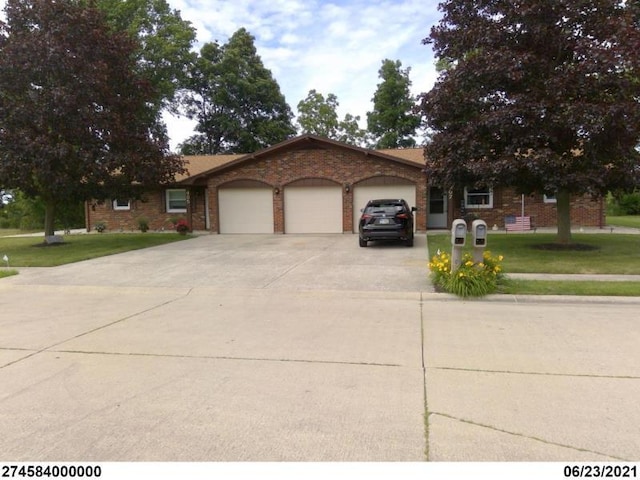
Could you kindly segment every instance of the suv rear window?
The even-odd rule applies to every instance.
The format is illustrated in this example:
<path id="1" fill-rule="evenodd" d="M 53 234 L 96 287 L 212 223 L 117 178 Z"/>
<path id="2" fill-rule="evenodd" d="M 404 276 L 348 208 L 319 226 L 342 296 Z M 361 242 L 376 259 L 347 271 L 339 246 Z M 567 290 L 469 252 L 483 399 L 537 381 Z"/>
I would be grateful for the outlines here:
<path id="1" fill-rule="evenodd" d="M 384 214 L 393 215 L 399 212 L 404 210 L 404 204 L 397 202 L 387 202 L 383 203 L 379 203 L 369 204 L 366 208 L 364 213 L 371 214 Z"/>

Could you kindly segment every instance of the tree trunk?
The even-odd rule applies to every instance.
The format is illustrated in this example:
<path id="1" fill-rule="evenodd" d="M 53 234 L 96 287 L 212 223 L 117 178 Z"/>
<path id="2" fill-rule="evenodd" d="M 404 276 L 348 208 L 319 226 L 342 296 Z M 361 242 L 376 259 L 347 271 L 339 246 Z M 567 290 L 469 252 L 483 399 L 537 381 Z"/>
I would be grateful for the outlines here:
<path id="1" fill-rule="evenodd" d="M 45 203 L 45 223 L 44 227 L 45 231 L 44 233 L 45 237 L 52 236 L 55 234 L 54 226 L 55 216 L 55 203 L 48 199 Z"/>
<path id="2" fill-rule="evenodd" d="M 557 242 L 561 244 L 571 244 L 571 229 L 570 206 L 570 193 L 565 190 L 561 190 L 556 193 L 557 223 Z"/>

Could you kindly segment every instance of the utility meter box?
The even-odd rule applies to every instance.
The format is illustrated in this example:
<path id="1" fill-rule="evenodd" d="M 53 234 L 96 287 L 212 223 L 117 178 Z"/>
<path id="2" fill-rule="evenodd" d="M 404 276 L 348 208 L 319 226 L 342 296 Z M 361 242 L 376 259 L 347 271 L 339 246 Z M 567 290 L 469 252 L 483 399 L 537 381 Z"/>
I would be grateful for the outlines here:
<path id="1" fill-rule="evenodd" d="M 466 242 L 467 226 L 466 222 L 462 219 L 457 219 L 453 221 L 451 229 L 451 242 L 453 246 L 457 246 L 461 247 L 465 245 Z"/>
<path id="2" fill-rule="evenodd" d="M 486 222 L 482 220 L 477 219 L 472 222 L 472 228 L 473 246 L 476 247 L 482 248 L 486 247 L 487 241 L 487 235 L 488 231 Z"/>

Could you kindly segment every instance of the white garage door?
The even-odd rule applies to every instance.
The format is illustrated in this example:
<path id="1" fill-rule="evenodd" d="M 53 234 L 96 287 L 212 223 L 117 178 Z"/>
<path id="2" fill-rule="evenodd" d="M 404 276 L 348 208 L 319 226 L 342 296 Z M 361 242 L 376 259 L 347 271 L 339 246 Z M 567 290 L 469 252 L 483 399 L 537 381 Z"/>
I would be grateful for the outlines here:
<path id="1" fill-rule="evenodd" d="M 342 188 L 338 186 L 301 186 L 299 187 L 285 187 L 284 192 L 285 233 L 342 233 L 343 229 L 342 222 Z"/>
<path id="2" fill-rule="evenodd" d="M 274 233 L 273 198 L 271 188 L 221 188 L 218 193 L 220 226 L 220 233 Z"/>
<path id="3" fill-rule="evenodd" d="M 410 207 L 416 206 L 416 189 L 415 185 L 373 185 L 369 186 L 356 186 L 354 189 L 354 209 L 353 232 L 358 232 L 358 227 L 361 211 L 369 200 L 380 199 L 402 199 L 406 200 Z"/>

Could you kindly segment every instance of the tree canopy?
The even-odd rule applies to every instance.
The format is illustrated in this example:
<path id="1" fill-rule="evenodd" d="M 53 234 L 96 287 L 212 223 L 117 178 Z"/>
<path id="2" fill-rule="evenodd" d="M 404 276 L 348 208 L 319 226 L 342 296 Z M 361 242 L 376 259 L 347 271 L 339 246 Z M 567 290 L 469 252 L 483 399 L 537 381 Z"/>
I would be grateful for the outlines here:
<path id="1" fill-rule="evenodd" d="M 203 46 L 189 73 L 188 86 L 184 93 L 183 102 L 187 117 L 197 120 L 197 134 L 186 140 L 181 146 L 182 154 L 248 153 L 276 144 L 292 136 L 295 132 L 292 122 L 292 112 L 271 73 L 263 64 L 254 45 L 254 38 L 246 29 L 242 28 L 232 35 L 227 44 L 221 45 L 217 42 L 208 43 Z"/>
<path id="2" fill-rule="evenodd" d="M 415 147 L 416 143 L 414 137 L 421 121 L 420 115 L 414 112 L 416 105 L 416 100 L 410 93 L 411 82 L 409 77 L 410 68 L 402 69 L 402 64 L 399 60 L 393 61 L 385 58 L 378 73 L 381 80 L 373 97 L 373 111 L 367 113 L 368 130 L 376 140 L 376 148 L 394 148 Z"/>
<path id="3" fill-rule="evenodd" d="M 176 92 L 184 86 L 188 66 L 195 60 L 195 53 L 191 50 L 196 38 L 196 31 L 190 22 L 182 19 L 179 11 L 170 8 L 166 0 L 96 0 L 98 6 L 105 14 L 110 25 L 117 31 L 127 32 L 137 40 L 136 63 L 139 74 L 153 85 L 156 96 L 154 103 L 158 113 L 164 108 L 177 112 Z"/>
<path id="4" fill-rule="evenodd" d="M 366 146 L 366 132 L 360 128 L 358 123 L 361 118 L 347 113 L 343 120 L 339 121 L 337 110 L 339 103 L 336 94 L 330 93 L 325 97 L 314 89 L 309 91 L 307 97 L 299 102 L 297 106 L 298 113 L 297 120 L 299 132 L 323 136 L 335 140 L 359 146 Z"/>
<path id="5" fill-rule="evenodd" d="M 154 186 L 171 181 L 176 173 L 182 171 L 182 160 L 168 154 L 168 140 L 149 123 L 156 95 L 149 81 L 137 74 L 136 61 L 137 43 L 127 34 L 113 31 L 100 11 L 80 0 L 53 2 L 46 0 L 8 0 L 5 9 L 7 20 L 0 25 L 0 182 L 20 189 L 31 197 L 40 196 L 46 205 L 45 235 L 52 235 L 55 206 L 92 198 L 110 198 L 135 195 L 136 187 Z"/>
<path id="6" fill-rule="evenodd" d="M 558 214 L 558 241 L 570 242 L 570 196 L 576 194 L 601 195 L 614 188 L 632 188 L 638 181 L 640 160 L 637 147 L 640 137 L 640 9 L 639 3 L 614 0 L 523 0 L 517 2 L 501 0 L 447 0 L 440 5 L 444 17 L 424 42 L 432 45 L 442 70 L 433 90 L 422 95 L 422 110 L 433 140 L 425 148 L 427 176 L 432 183 L 446 187 L 511 185 L 524 192 L 556 193 Z"/>

